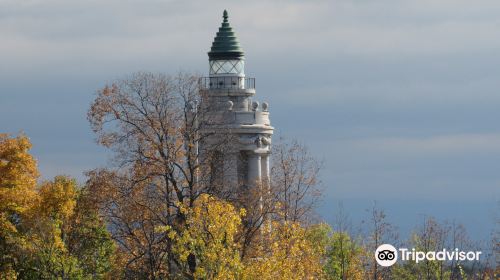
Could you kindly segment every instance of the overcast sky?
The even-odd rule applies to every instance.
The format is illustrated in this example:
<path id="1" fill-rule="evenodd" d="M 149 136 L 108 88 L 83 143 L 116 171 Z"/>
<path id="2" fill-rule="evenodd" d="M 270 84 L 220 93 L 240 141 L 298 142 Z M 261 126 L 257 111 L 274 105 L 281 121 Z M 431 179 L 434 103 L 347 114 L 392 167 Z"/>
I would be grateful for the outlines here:
<path id="1" fill-rule="evenodd" d="M 50 178 L 57 174 L 69 174 L 84 182 L 82 171 L 105 165 L 108 154 L 95 144 L 86 117 L 86 112 L 98 87 L 136 71 L 175 73 L 180 70 L 208 74 L 208 51 L 225 9 L 246 53 L 246 74 L 257 79 L 257 99 L 269 101 L 272 121 L 278 135 L 297 139 L 306 144 L 317 157 L 326 160 L 322 178 L 326 189 L 320 213 L 326 221 L 332 222 L 338 202 L 342 201 L 354 224 L 359 223 L 374 200 L 387 211 L 389 220 L 406 232 L 428 215 L 464 223 L 474 239 L 486 238 L 492 229 L 496 203 L 500 198 L 500 1 L 441 0 L 271 1 L 136 1 L 0 0 L 0 132 L 16 133 L 23 131 L 31 138 L 43 177 Z"/>

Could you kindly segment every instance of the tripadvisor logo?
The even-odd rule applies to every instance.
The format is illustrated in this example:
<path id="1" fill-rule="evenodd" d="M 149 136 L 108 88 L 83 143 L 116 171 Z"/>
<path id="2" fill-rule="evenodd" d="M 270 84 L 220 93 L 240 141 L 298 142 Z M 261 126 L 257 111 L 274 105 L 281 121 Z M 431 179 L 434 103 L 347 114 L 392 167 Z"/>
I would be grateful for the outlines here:
<path id="1" fill-rule="evenodd" d="M 398 257 L 398 253 L 396 249 L 396 248 L 389 244 L 383 244 L 378 247 L 375 253 L 375 257 L 378 264 L 385 267 L 390 266 L 392 266 L 397 261 Z"/>
<path id="2" fill-rule="evenodd" d="M 414 248 L 410 250 L 406 248 L 399 248 L 399 251 L 393 246 L 389 244 L 383 244 L 378 247 L 375 253 L 375 258 L 378 264 L 385 267 L 391 266 L 397 262 L 399 254 L 401 260 L 406 261 L 414 261 L 418 263 L 425 260 L 432 260 L 445 261 L 449 260 L 462 261 L 468 260 L 469 261 L 478 261 L 482 252 L 480 251 L 459 251 L 459 249 L 451 250 L 444 249 L 440 251 L 430 251 L 426 252 L 420 251 L 416 251 Z"/>

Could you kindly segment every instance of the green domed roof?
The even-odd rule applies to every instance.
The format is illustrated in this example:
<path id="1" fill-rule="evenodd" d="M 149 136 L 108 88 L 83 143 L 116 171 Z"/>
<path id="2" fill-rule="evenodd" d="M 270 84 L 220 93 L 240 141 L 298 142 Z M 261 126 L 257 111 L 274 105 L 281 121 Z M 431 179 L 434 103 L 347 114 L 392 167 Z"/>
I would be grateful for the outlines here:
<path id="1" fill-rule="evenodd" d="M 244 57 L 244 53 L 237 38 L 228 21 L 228 14 L 226 10 L 224 10 L 223 17 L 223 21 L 221 26 L 214 39 L 210 52 L 208 52 L 209 60 L 222 59 L 241 59 Z"/>

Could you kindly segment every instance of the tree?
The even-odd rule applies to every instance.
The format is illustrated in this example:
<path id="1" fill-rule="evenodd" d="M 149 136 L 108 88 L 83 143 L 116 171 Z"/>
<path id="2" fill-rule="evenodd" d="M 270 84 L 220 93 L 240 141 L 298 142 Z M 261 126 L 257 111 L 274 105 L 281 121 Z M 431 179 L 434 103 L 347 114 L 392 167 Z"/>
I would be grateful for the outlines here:
<path id="1" fill-rule="evenodd" d="M 273 221 L 265 234 L 266 238 L 259 244 L 256 255 L 261 256 L 252 259 L 248 259 L 245 266 L 243 279 L 320 279 L 324 278 L 323 268 L 321 262 L 321 257 L 324 253 L 324 249 L 312 243 L 308 233 L 308 229 L 301 226 L 298 222 L 282 221 Z"/>
<path id="2" fill-rule="evenodd" d="M 22 225 L 24 229 L 24 233 L 27 238 L 25 249 L 25 254 L 30 256 L 25 263 L 24 268 L 20 270 L 20 277 L 55 278 L 69 279 L 82 278 L 83 275 L 78 265 L 78 261 L 67 251 L 65 239 L 70 229 L 69 225 L 70 219 L 74 212 L 74 208 L 76 204 L 77 193 L 75 180 L 62 176 L 58 176 L 52 181 L 46 181 L 39 187 L 38 192 L 39 199 L 37 204 L 30 210 L 34 213 L 27 219 L 23 220 Z"/>
<path id="3" fill-rule="evenodd" d="M 85 207 L 84 195 L 79 191 L 75 180 L 65 176 L 56 176 L 53 181 L 47 181 L 41 184 L 38 190 L 39 201 L 31 210 L 34 214 L 22 222 L 23 233 L 26 238 L 22 253 L 24 259 L 17 271 L 20 279 L 89 279 L 103 279 L 111 269 L 111 263 L 113 251 L 113 244 L 102 222 L 97 218 L 94 210 Z"/>
<path id="4" fill-rule="evenodd" d="M 77 259 L 84 274 L 94 279 L 117 278 L 122 276 L 117 264 L 116 247 L 109 233 L 103 220 L 99 218 L 97 209 L 91 204 L 90 199 L 94 194 L 88 193 L 85 188 L 79 191 L 74 212 L 69 223 L 70 230 L 67 235 L 65 242 L 68 252 Z"/>
<path id="5" fill-rule="evenodd" d="M 281 141 L 273 146 L 272 155 L 273 165 L 271 171 L 271 194 L 279 206 L 278 212 L 282 213 L 281 217 L 286 221 L 299 222 L 304 224 L 310 222 L 314 213 L 314 209 L 318 202 L 321 196 L 321 183 L 319 179 L 319 174 L 322 164 L 315 159 L 308 151 L 306 147 L 296 141 L 287 141 L 281 138 Z"/>
<path id="6" fill-rule="evenodd" d="M 425 217 L 422 225 L 413 231 L 408 244 L 411 248 L 415 248 L 416 250 L 425 252 L 432 251 L 437 251 L 444 248 L 446 229 L 439 224 L 434 218 Z M 409 272 L 417 279 L 439 279 L 444 276 L 443 266 L 442 266 L 440 261 L 434 260 L 427 260 L 427 259 L 417 264 L 412 261 L 407 261 L 406 263 L 399 267 L 398 276 Z"/>
<path id="7" fill-rule="evenodd" d="M 38 176 L 38 172 L 35 159 L 28 153 L 32 143 L 23 134 L 13 138 L 1 133 L 0 140 L 0 274 L 2 279 L 82 279 L 86 278 L 99 279 L 104 278 L 110 267 L 106 265 L 111 259 L 113 245 L 111 239 L 106 236 L 106 229 L 100 220 L 91 218 L 97 216 L 87 215 L 92 211 L 84 207 L 80 202 L 81 197 L 75 180 L 65 176 L 56 176 L 53 181 L 47 181 L 38 186 L 36 180 Z M 97 229 L 102 234 L 98 237 L 87 234 L 77 234 L 91 231 Z M 93 267 L 88 265 L 89 258 L 100 264 Z M 83 247 L 87 247 L 87 250 L 79 250 Z M 91 246 L 83 245 L 90 242 Z"/>
<path id="8" fill-rule="evenodd" d="M 203 107 L 197 105 L 201 97 L 198 88 L 198 78 L 192 75 L 180 74 L 174 77 L 147 73 L 137 73 L 126 79 L 117 82 L 100 90 L 88 113 L 88 118 L 100 144 L 111 149 L 115 152 L 116 169 L 97 169 L 88 173 L 89 179 L 87 187 L 95 196 L 95 201 L 100 213 L 110 225 L 112 236 L 119 245 L 119 249 L 126 257 L 126 273 L 132 277 L 161 278 L 173 273 L 179 262 L 172 250 L 172 240 L 166 233 L 155 231 L 158 226 L 168 226 L 178 233 L 183 231 L 186 217 L 180 210 L 180 205 L 188 205 L 192 207 L 197 197 L 204 193 L 218 194 L 223 198 L 225 191 L 212 184 L 211 172 L 200 172 L 210 168 L 211 158 L 198 156 L 197 145 L 208 135 L 199 133 L 199 129 L 205 120 Z"/>
<path id="9" fill-rule="evenodd" d="M 445 247 L 443 243 L 446 242 L 447 247 L 452 249 L 456 248 L 460 248 L 464 250 L 471 247 L 470 246 L 465 227 L 461 224 L 457 224 L 454 220 L 451 224 L 445 224 L 437 227 L 438 234 L 433 238 L 436 238 L 441 246 L 441 249 Z M 450 274 L 449 278 L 454 279 L 459 278 L 459 274 L 461 274 L 460 268 L 460 264 L 456 260 L 452 260 L 448 265 L 449 272 L 444 270 L 445 263 L 440 261 L 440 269 L 439 273 L 440 279 L 444 278 L 446 274 Z M 427 223 L 434 223 L 438 224 L 432 216 Z"/>
<path id="10" fill-rule="evenodd" d="M 319 165 L 307 152 L 305 148 L 297 143 L 281 146 L 281 167 L 274 168 L 276 188 L 264 190 L 262 186 L 246 190 L 237 186 L 229 186 L 221 181 L 218 161 L 232 139 L 223 133 L 200 131 L 212 122 L 209 106 L 201 101 L 204 97 L 198 86 L 198 79 L 195 75 L 181 74 L 174 76 L 145 73 L 138 73 L 100 89 L 88 113 L 88 118 L 100 144 L 112 150 L 115 154 L 113 167 L 93 170 L 87 174 L 89 179 L 85 188 L 94 195 L 93 202 L 100 214 L 107 222 L 112 236 L 118 245 L 117 250 L 125 259 L 125 275 L 129 277 L 155 279 L 168 277 L 184 269 L 180 255 L 175 253 L 173 235 L 155 229 L 165 227 L 180 237 L 188 225 L 186 211 L 182 211 L 181 207 L 193 208 L 199 196 L 206 194 L 225 200 L 235 207 L 246 209 L 246 214 L 242 221 L 242 228 L 235 236 L 237 243 L 241 245 L 240 256 L 243 260 L 256 257 L 258 243 L 262 240 L 262 228 L 277 211 L 288 214 L 284 216 L 275 215 L 275 219 L 303 223 L 307 220 L 318 197 L 317 189 Z M 203 151 L 197 150 L 200 143 L 211 146 Z M 191 263 L 199 263 L 198 256 L 193 253 Z"/>
<path id="11" fill-rule="evenodd" d="M 182 232 L 178 233 L 167 226 L 163 228 L 173 241 L 173 251 L 178 257 L 182 274 L 179 276 L 185 276 L 190 279 L 240 279 L 242 275 L 242 271 L 243 265 L 240 258 L 240 245 L 234 241 L 237 233 L 241 228 L 241 218 L 245 213 L 244 208 L 238 211 L 234 206 L 229 203 L 209 195 L 203 193 L 195 202 L 193 207 L 185 206 L 181 206 L 181 211 L 186 217 L 186 224 L 185 228 Z"/>
<path id="12" fill-rule="evenodd" d="M 173 252 L 178 255 L 180 274 L 169 276 L 190 279 L 317 279 L 324 276 L 320 259 L 324 248 L 321 243 L 314 242 L 321 240 L 322 236 L 315 228 L 304 228 L 298 223 L 284 222 L 280 223 L 275 221 L 271 224 L 273 229 L 266 233 L 264 238 L 258 246 L 258 257 L 242 259 L 240 256 L 241 252 L 241 245 L 235 237 L 242 228 L 242 219 L 245 215 L 245 210 L 235 208 L 231 203 L 209 195 L 204 194 L 199 196 L 192 207 L 181 206 L 181 212 L 186 215 L 186 225 L 185 230 L 179 233 L 166 226 L 156 229 L 169 235 L 173 242 Z"/>
<path id="13" fill-rule="evenodd" d="M 327 273 L 331 279 L 337 279 L 341 280 L 350 279 L 365 279 L 364 271 L 362 261 L 363 257 L 365 257 L 365 252 L 362 247 L 357 244 L 346 232 L 334 232 L 330 238 L 330 242 L 327 253 L 327 263 L 325 267 Z"/>
<path id="14" fill-rule="evenodd" d="M 308 230 L 308 238 L 316 247 L 315 251 L 319 252 L 323 252 L 321 264 L 323 264 L 324 276 L 327 279 L 337 280 L 352 279 L 366 279 L 362 260 L 366 257 L 366 253 L 363 247 L 346 232 L 341 230 L 334 231 L 329 225 L 322 223 L 311 226 Z"/>
<path id="15" fill-rule="evenodd" d="M 21 220 L 31 214 L 29 211 L 37 200 L 36 185 L 36 181 L 39 176 L 35 160 L 29 153 L 31 146 L 29 139 L 23 135 L 12 138 L 5 134 L 0 134 L 0 273 L 7 275 L 15 275 L 14 269 L 20 260 L 17 254 L 21 247 L 26 241 L 20 231 Z"/>
<path id="16" fill-rule="evenodd" d="M 379 208 L 375 201 L 371 209 L 367 209 L 369 216 L 368 222 L 362 221 L 370 228 L 365 241 L 367 242 L 366 249 L 369 252 L 375 252 L 379 246 L 385 243 L 394 244 L 397 238 L 397 236 L 393 227 L 387 220 L 385 211 Z M 367 259 L 366 263 L 370 270 L 369 279 L 375 280 L 388 278 L 390 274 L 390 268 L 381 269 L 371 254 Z"/>

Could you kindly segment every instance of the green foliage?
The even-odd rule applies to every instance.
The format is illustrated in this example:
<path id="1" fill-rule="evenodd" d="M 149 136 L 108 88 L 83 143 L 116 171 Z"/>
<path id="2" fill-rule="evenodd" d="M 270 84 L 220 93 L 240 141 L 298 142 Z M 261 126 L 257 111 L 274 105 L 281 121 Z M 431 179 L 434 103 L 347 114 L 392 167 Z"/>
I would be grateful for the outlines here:
<path id="1" fill-rule="evenodd" d="M 322 223 L 311 226 L 308 230 L 307 238 L 315 245 L 315 250 L 323 252 L 322 261 L 326 279 L 364 279 L 364 269 L 362 265 L 362 260 L 366 253 L 363 247 L 355 242 L 346 232 L 336 232 L 328 225 L 324 223 Z"/>
<path id="2" fill-rule="evenodd" d="M 48 242 L 44 242 L 42 243 L 38 243 L 36 249 L 30 252 L 31 254 L 17 267 L 18 279 L 88 279 L 90 278 L 85 276 L 82 270 L 79 266 L 78 260 L 60 248 Z"/>
<path id="3" fill-rule="evenodd" d="M 331 227 L 328 224 L 324 223 L 320 223 L 311 226 L 308 229 L 306 238 L 315 246 L 317 251 L 323 250 L 323 251 L 330 245 L 331 239 L 331 235 L 333 231 Z"/>
<path id="4" fill-rule="evenodd" d="M 90 194 L 86 193 L 83 189 L 76 204 L 75 214 L 72 218 L 70 227 L 71 229 L 68 233 L 66 241 L 67 247 L 71 254 L 77 258 L 80 266 L 84 274 L 89 276 L 93 279 L 102 279 L 106 277 L 107 273 L 113 269 L 113 260 L 115 252 L 115 246 L 113 241 L 103 222 L 98 217 L 97 210 L 93 209 L 87 199 Z"/>

